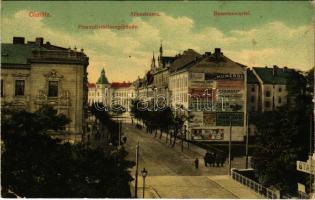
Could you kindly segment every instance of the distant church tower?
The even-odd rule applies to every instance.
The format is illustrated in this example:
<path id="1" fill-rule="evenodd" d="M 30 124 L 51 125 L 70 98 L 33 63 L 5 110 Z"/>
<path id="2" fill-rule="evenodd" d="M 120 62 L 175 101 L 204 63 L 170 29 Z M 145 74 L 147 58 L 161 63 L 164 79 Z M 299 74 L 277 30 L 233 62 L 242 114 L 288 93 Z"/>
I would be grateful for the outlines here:
<path id="1" fill-rule="evenodd" d="M 107 78 L 105 74 L 105 72 L 104 67 L 101 72 L 101 74 L 96 83 L 97 90 L 96 93 L 96 98 L 98 102 L 102 102 L 105 105 L 109 105 L 109 89 L 110 85 Z"/>
<path id="2" fill-rule="evenodd" d="M 153 51 L 153 55 L 151 63 L 151 71 L 154 72 L 156 71 L 156 66 L 154 53 Z"/>
<path id="3" fill-rule="evenodd" d="M 159 51 L 160 53 L 159 57 L 158 58 L 158 64 L 159 68 L 163 66 L 162 61 L 163 63 L 163 57 L 162 59 L 163 55 L 163 51 L 162 42 L 161 42 Z"/>
<path id="4" fill-rule="evenodd" d="M 163 50 L 162 43 L 161 41 L 160 48 L 160 58 L 162 58 L 163 54 Z"/>

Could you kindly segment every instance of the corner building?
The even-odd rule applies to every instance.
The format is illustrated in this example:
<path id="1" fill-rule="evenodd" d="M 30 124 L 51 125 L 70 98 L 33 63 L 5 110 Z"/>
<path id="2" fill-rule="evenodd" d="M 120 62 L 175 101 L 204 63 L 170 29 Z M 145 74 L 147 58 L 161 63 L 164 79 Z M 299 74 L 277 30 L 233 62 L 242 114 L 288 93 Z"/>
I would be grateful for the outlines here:
<path id="1" fill-rule="evenodd" d="M 246 79 L 247 77 L 246 66 L 235 62 L 223 55 L 220 48 L 216 48 L 214 53 L 206 52 L 202 55 L 191 49 L 185 51 L 174 61 L 170 67 L 169 85 L 171 97 L 170 101 L 172 107 L 181 112 L 185 112 L 187 116 L 191 116 L 193 118 L 186 123 L 186 139 L 198 141 L 207 141 L 220 142 L 229 140 L 230 128 L 230 123 L 232 126 L 232 141 L 243 141 L 246 129 L 245 117 L 246 115 Z M 180 107 L 183 109 L 176 109 Z"/>
<path id="2" fill-rule="evenodd" d="M 71 119 L 70 124 L 66 126 L 66 131 L 72 134 L 80 134 L 84 133 L 86 127 L 87 107 L 87 67 L 89 63 L 89 59 L 84 53 L 82 48 L 80 51 L 65 48 L 53 45 L 48 42 L 44 43 L 44 38 L 38 38 L 34 41 L 29 41 L 25 43 L 25 37 L 13 37 L 13 43 L 1 43 L 2 50 L 1 59 L 1 107 L 9 107 L 19 109 L 24 109 L 33 112 L 37 110 L 44 105 L 48 104 L 54 107 L 59 113 L 63 113 Z"/>

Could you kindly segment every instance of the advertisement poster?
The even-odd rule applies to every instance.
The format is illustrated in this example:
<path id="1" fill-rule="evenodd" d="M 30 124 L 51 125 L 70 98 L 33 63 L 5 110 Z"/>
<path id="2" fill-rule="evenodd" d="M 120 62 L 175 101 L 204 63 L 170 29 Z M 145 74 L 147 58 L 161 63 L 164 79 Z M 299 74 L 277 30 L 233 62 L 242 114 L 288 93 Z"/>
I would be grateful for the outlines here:
<path id="1" fill-rule="evenodd" d="M 191 73 L 190 76 L 190 80 L 193 81 L 204 81 L 205 79 L 205 74 L 203 73 Z"/>
<path id="2" fill-rule="evenodd" d="M 218 112 L 217 114 L 216 112 L 216 125 L 219 126 L 229 126 L 230 124 L 234 126 L 243 126 L 244 124 L 244 113 L 240 112 L 225 112 L 227 113 L 222 112 Z"/>
<path id="3" fill-rule="evenodd" d="M 206 112 L 204 112 L 204 126 L 215 126 L 216 124 L 216 113 Z"/>
<path id="4" fill-rule="evenodd" d="M 202 127 L 203 125 L 203 112 L 190 112 L 191 117 L 192 115 L 192 120 L 190 124 L 190 126 L 191 128 L 196 127 Z"/>
<path id="5" fill-rule="evenodd" d="M 224 139 L 224 129 L 203 129 L 205 130 L 197 129 L 193 129 L 192 132 L 192 136 L 194 140 L 204 140 L 215 141 L 219 141 Z"/>

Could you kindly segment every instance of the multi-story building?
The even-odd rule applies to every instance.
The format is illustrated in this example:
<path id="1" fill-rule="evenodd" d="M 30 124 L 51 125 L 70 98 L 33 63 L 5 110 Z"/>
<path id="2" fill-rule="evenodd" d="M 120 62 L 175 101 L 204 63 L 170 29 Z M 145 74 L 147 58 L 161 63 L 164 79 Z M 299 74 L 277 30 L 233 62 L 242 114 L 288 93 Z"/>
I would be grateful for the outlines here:
<path id="1" fill-rule="evenodd" d="M 255 115 L 255 113 L 262 112 L 273 111 L 280 107 L 285 105 L 291 102 L 294 106 L 294 95 L 292 94 L 289 95 L 288 84 L 291 78 L 295 72 L 294 69 L 290 69 L 286 67 L 280 68 L 277 66 L 273 66 L 272 68 L 264 67 L 253 67 L 251 71 L 251 69 L 247 69 L 247 108 L 248 118 L 250 119 L 252 115 Z M 255 125 L 250 122 L 248 124 L 248 129 L 249 135 L 256 135 L 256 129 Z"/>
<path id="2" fill-rule="evenodd" d="M 153 75 L 153 79 L 152 88 L 154 92 L 155 98 L 162 104 L 169 105 L 169 90 L 168 86 L 169 80 L 168 81 L 169 73 L 169 68 L 173 62 L 177 59 L 177 56 L 173 57 L 169 56 L 164 56 L 163 53 L 163 48 L 162 43 L 159 50 L 160 54 L 158 57 L 158 66 L 155 65 L 155 58 L 153 53 L 153 55 L 151 67 L 151 71 Z"/>
<path id="3" fill-rule="evenodd" d="M 109 83 L 103 68 L 100 75 L 96 83 L 88 83 L 89 92 L 88 93 L 88 101 L 89 105 L 96 103 L 94 106 L 99 106 L 98 109 L 102 110 L 107 108 L 108 111 L 116 106 L 116 110 L 117 109 L 125 110 L 126 112 L 124 116 L 129 118 L 130 116 L 129 114 L 131 102 L 132 99 L 135 98 L 136 94 L 135 88 L 133 84 L 129 82 L 123 82 L 121 83 L 117 82 Z"/>
<path id="4" fill-rule="evenodd" d="M 99 77 L 96 83 L 88 83 L 88 101 L 89 105 L 92 105 L 93 103 L 102 103 L 102 105 L 100 104 L 98 105 L 101 106 L 110 106 L 110 93 L 109 91 L 110 85 L 106 76 L 104 68 L 103 68 Z"/>
<path id="5" fill-rule="evenodd" d="M 1 56 L 1 107 L 12 107 L 25 109 L 33 113 L 45 104 L 52 105 L 59 113 L 63 113 L 71 119 L 70 124 L 66 127 L 66 131 L 75 134 L 80 134 L 84 132 L 86 127 L 87 95 L 87 67 L 89 63 L 89 59 L 84 53 L 82 48 L 79 52 L 74 48 L 73 50 L 53 45 L 48 42 L 44 43 L 44 38 L 36 38 L 36 41 L 25 43 L 25 38 L 21 37 L 13 37 L 13 43 L 5 43 L 1 44 L 2 49 Z"/>
<path id="6" fill-rule="evenodd" d="M 156 89 L 153 86 L 154 76 L 151 70 L 147 72 L 143 78 L 138 77 L 138 79 L 137 80 L 133 82 L 135 89 L 136 98 L 137 98 L 143 101 L 149 101 L 154 97 L 156 93 Z"/>
<path id="7" fill-rule="evenodd" d="M 259 107 L 260 97 L 260 85 L 258 80 L 256 76 L 253 72 L 253 71 L 248 68 L 247 71 L 247 112 L 257 112 Z"/>
<path id="8" fill-rule="evenodd" d="M 130 108 L 131 104 L 131 100 L 135 98 L 135 93 L 134 86 L 129 82 L 121 82 L 123 83 L 116 82 L 112 82 L 110 86 L 111 97 L 111 101 L 113 105 L 119 105 L 123 107 L 127 112 Z"/>
<path id="9" fill-rule="evenodd" d="M 245 118 L 246 114 L 246 79 L 247 75 L 246 70 L 246 66 L 233 61 L 222 54 L 221 49 L 216 48 L 214 53 L 208 52 L 202 55 L 191 49 L 187 50 L 174 61 L 170 66 L 169 85 L 171 96 L 171 104 L 174 109 L 182 108 L 187 115 L 193 117 L 191 121 L 186 122 L 187 131 L 186 134 L 186 139 L 192 140 L 221 141 L 228 141 L 230 132 L 230 123 L 232 126 L 232 141 L 243 141 L 246 128 Z"/>
<path id="10" fill-rule="evenodd" d="M 258 111 L 264 112 L 267 111 L 272 111 L 279 107 L 284 105 L 295 99 L 289 98 L 287 86 L 292 73 L 295 71 L 286 67 L 280 68 L 277 66 L 273 66 L 272 68 L 264 67 L 253 67 L 252 73 L 256 76 L 259 83 L 259 92 Z"/>

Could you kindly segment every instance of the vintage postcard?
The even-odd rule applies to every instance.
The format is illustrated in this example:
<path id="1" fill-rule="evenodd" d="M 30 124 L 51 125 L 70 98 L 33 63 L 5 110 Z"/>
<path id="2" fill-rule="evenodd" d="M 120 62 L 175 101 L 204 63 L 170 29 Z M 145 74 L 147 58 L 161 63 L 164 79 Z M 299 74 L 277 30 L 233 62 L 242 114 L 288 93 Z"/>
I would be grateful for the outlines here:
<path id="1" fill-rule="evenodd" d="M 1 2 L 1 191 L 2 198 L 134 198 L 251 199 L 315 199 L 314 86 L 314 1 L 100 1 L 5 1 Z"/>

